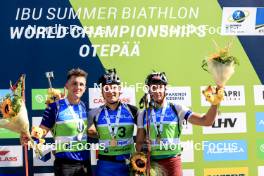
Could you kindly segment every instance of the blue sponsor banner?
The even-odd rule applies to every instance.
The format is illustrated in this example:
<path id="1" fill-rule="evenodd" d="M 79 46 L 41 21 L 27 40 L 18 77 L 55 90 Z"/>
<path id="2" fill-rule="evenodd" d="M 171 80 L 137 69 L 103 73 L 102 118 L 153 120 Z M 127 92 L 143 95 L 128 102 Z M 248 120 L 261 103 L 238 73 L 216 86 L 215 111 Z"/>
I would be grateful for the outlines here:
<path id="1" fill-rule="evenodd" d="M 259 132 L 264 132 L 264 112 L 256 112 L 256 131 Z"/>
<path id="2" fill-rule="evenodd" d="M 256 19 L 256 29 L 258 29 L 264 27 L 264 8 L 257 8 Z"/>
<path id="3" fill-rule="evenodd" d="M 247 160 L 248 157 L 247 152 L 247 142 L 244 140 L 224 140 L 222 141 L 204 141 L 204 160 L 207 161 L 215 161 L 234 160 Z"/>

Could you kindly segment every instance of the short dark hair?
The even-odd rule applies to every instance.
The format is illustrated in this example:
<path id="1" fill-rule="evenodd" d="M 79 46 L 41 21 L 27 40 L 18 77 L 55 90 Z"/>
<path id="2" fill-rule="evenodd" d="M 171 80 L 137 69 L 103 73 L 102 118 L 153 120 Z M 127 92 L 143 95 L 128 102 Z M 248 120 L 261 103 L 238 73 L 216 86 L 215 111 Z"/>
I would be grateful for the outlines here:
<path id="1" fill-rule="evenodd" d="M 86 80 L 88 75 L 84 70 L 83 70 L 79 68 L 74 68 L 69 71 L 68 70 L 67 78 L 67 82 L 72 76 L 81 77 L 85 77 Z"/>

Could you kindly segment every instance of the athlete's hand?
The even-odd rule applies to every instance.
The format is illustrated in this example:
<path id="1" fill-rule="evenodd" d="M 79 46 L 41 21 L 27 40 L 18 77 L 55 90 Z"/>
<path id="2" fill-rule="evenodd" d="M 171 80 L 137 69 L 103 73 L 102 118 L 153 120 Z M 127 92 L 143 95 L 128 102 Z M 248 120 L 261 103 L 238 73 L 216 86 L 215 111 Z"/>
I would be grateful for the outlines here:
<path id="1" fill-rule="evenodd" d="M 21 145 L 27 146 L 29 141 L 30 141 L 30 137 L 29 134 L 25 133 L 21 133 L 20 136 L 20 141 Z"/>
<path id="2" fill-rule="evenodd" d="M 145 144 L 146 142 L 147 150 L 148 151 L 150 152 L 151 150 L 151 140 L 150 139 L 146 139 Z"/>

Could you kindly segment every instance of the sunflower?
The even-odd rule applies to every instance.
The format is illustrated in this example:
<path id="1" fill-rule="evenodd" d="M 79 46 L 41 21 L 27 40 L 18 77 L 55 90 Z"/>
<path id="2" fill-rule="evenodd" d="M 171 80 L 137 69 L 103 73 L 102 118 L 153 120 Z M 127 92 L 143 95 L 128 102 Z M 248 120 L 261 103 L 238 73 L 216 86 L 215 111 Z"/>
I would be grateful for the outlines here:
<path id="1" fill-rule="evenodd" d="M 134 155 L 131 157 L 131 162 L 132 170 L 133 170 L 138 173 L 144 173 L 146 171 L 147 159 L 144 154 L 144 153 L 141 152 L 139 153 L 132 154 Z"/>
<path id="2" fill-rule="evenodd" d="M 16 113 L 13 111 L 12 102 L 10 98 L 6 98 L 0 105 L 0 110 L 3 116 L 3 118 L 9 118 L 11 117 Z"/>

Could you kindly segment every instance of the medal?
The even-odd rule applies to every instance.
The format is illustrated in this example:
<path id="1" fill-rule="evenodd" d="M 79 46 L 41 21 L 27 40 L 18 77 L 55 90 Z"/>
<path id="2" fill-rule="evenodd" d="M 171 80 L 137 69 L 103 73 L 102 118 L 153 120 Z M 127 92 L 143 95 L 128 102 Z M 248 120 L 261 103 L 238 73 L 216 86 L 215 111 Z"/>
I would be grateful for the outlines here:
<path id="1" fill-rule="evenodd" d="M 79 141 L 83 140 L 82 139 L 83 134 L 81 133 L 80 132 L 77 136 L 77 140 Z"/>
<path id="2" fill-rule="evenodd" d="M 111 146 L 113 147 L 117 146 L 117 142 L 115 138 L 116 137 L 112 137 L 112 139 L 110 143 Z"/>
<path id="3" fill-rule="evenodd" d="M 162 113 L 161 111 L 159 122 L 157 122 L 157 118 L 156 113 L 153 108 L 151 112 L 152 121 L 154 125 L 155 130 L 157 135 L 156 138 L 156 143 L 159 144 L 160 144 L 161 140 L 161 135 L 163 132 L 163 123 L 165 115 L 167 104 L 165 104 L 162 109 Z"/>
<path id="4" fill-rule="evenodd" d="M 107 107 L 104 107 L 105 117 L 105 118 L 107 122 L 109 132 L 111 136 L 111 138 L 110 143 L 109 141 L 111 147 L 113 147 L 117 146 L 118 143 L 117 142 L 116 138 L 118 130 L 119 122 L 121 114 L 121 104 L 118 109 L 117 116 L 116 114 L 116 118 L 113 128 L 110 120 L 110 117 L 106 108 Z"/>
<path id="5" fill-rule="evenodd" d="M 84 122 L 81 120 L 79 120 L 78 125 L 77 132 L 78 130 L 77 140 L 80 141 L 82 140 L 84 128 Z"/>

